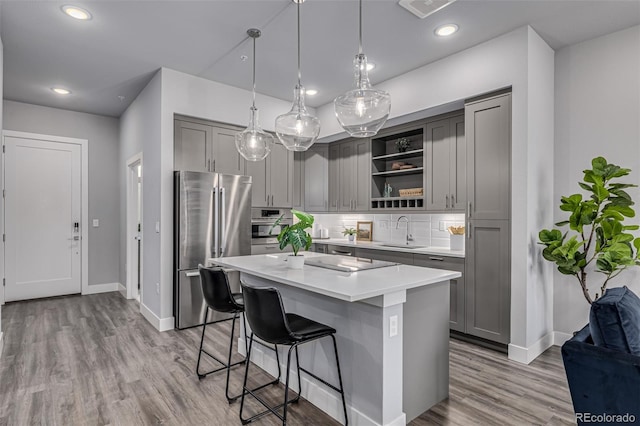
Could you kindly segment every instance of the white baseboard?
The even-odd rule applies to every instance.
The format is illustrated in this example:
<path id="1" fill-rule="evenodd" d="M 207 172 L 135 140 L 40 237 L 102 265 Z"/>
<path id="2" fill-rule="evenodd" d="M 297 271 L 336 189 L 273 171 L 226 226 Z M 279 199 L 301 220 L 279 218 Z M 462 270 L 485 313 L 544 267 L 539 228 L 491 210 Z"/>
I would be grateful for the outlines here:
<path id="1" fill-rule="evenodd" d="M 125 286 L 123 284 L 119 283 L 118 290 L 122 296 L 126 298 L 127 296 L 127 290 Z"/>
<path id="2" fill-rule="evenodd" d="M 160 318 L 153 313 L 144 303 L 140 303 L 140 311 L 144 318 L 156 328 L 160 332 L 166 331 L 174 329 L 175 319 L 174 317 Z"/>
<path id="3" fill-rule="evenodd" d="M 339 422 L 344 422 L 344 418 L 342 402 L 340 395 L 331 390 L 323 384 L 303 373 L 302 378 L 302 387 L 301 396 Z M 273 351 L 253 342 L 251 361 L 272 376 L 276 378 L 278 369 Z M 354 408 L 347 403 L 347 408 L 349 419 L 349 424 L 361 426 L 402 426 L 406 425 L 406 417 L 405 413 L 392 421 L 384 424 L 376 422 L 358 410 Z M 290 375 L 290 387 L 295 393 L 299 388 L 296 371 L 292 369 Z M 243 355 L 246 355 L 245 343 L 243 339 L 238 339 L 238 352 Z M 281 364 L 281 382 L 284 383 L 286 375 L 286 363 Z M 281 356 L 280 359 L 287 359 Z"/>
<path id="4" fill-rule="evenodd" d="M 529 347 L 524 347 L 512 344 L 508 344 L 508 359 L 525 364 L 529 364 L 536 358 L 554 344 L 554 332 L 550 332 Z"/>
<path id="5" fill-rule="evenodd" d="M 89 285 L 82 293 L 82 295 L 86 295 L 102 293 L 109 292 L 118 291 L 119 287 L 122 284 L 115 282 L 117 283 L 107 283 L 103 284 Z"/>
<path id="6" fill-rule="evenodd" d="M 554 333 L 554 338 L 553 345 L 558 346 L 562 346 L 566 341 L 570 340 L 573 336 L 573 334 L 556 331 Z"/>

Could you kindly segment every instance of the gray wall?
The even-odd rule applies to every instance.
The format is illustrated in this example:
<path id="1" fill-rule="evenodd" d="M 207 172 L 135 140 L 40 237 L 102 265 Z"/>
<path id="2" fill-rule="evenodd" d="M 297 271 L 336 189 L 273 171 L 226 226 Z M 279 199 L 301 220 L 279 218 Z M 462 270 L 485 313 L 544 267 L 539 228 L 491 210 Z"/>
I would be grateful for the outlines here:
<path id="1" fill-rule="evenodd" d="M 159 205 L 160 201 L 159 189 L 161 109 L 161 75 L 159 71 L 123 114 L 120 120 L 120 150 L 118 164 L 113 169 L 117 171 L 120 188 L 120 210 L 119 214 L 121 226 L 120 253 L 120 279 L 124 286 L 126 282 L 126 180 L 127 160 L 134 155 L 142 152 L 142 258 L 142 305 L 160 319 L 160 293 L 155 283 L 160 283 L 161 260 L 160 255 L 160 234 L 155 232 L 155 223 L 160 221 Z M 173 270 L 171 258 L 167 267 Z M 167 283 L 173 291 L 173 280 Z"/>
<path id="2" fill-rule="evenodd" d="M 119 145 L 119 120 L 115 118 L 76 112 L 4 100 L 4 129 L 59 136 L 87 139 L 89 147 L 89 239 L 88 268 L 89 285 L 119 282 L 119 249 L 120 227 L 119 212 L 120 206 L 119 189 L 117 173 Z M 101 225 L 97 228 L 92 227 L 92 219 L 99 219 Z"/>
<path id="3" fill-rule="evenodd" d="M 633 174 L 623 179 L 631 183 L 639 183 L 640 173 L 640 25 L 628 29 L 567 47 L 556 52 L 555 70 L 556 76 L 555 101 L 555 149 L 554 220 L 559 221 L 567 218 L 557 207 L 561 196 L 581 192 L 577 184 L 582 178 L 582 171 L 589 166 L 592 158 L 602 155 L 609 161 L 631 169 Z M 573 277 L 564 276 L 556 271 L 554 277 L 554 331 L 570 333 L 579 329 L 588 322 L 589 306 L 582 296 L 577 280 Z M 640 295 L 640 267 L 623 274 L 610 283 L 610 288 L 626 285 Z M 603 278 L 600 274 L 591 273 L 588 279 L 592 295 L 598 290 Z M 640 190 L 632 187 L 628 192 L 636 201 L 636 210 L 640 199 Z M 639 223 L 637 218 L 630 223 Z"/>

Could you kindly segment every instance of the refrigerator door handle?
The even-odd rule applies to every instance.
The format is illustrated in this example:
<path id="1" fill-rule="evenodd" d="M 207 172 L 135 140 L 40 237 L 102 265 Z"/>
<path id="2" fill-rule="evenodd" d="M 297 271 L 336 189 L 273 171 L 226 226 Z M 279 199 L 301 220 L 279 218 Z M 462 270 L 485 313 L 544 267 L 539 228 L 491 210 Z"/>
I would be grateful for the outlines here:
<path id="1" fill-rule="evenodd" d="M 219 225 L 219 197 L 218 188 L 214 186 L 213 192 L 214 190 L 214 230 L 213 234 L 214 242 L 214 247 L 213 256 L 218 258 L 218 241 L 219 237 L 218 233 Z"/>
<path id="2" fill-rule="evenodd" d="M 188 277 L 196 277 L 200 275 L 199 271 L 194 271 L 196 272 L 189 272 L 185 273 L 185 276 Z"/>
<path id="3" fill-rule="evenodd" d="M 221 200 L 220 208 L 221 212 L 220 236 L 221 238 L 220 253 L 220 257 L 223 257 L 226 249 L 226 204 L 225 187 L 220 188 Z"/>

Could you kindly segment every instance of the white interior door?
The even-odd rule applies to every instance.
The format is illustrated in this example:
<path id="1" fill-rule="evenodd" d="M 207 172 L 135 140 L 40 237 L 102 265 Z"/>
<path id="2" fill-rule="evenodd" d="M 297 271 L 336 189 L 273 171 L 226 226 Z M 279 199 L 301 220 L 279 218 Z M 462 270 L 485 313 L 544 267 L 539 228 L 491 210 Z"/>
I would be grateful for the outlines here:
<path id="1" fill-rule="evenodd" d="M 70 294 L 81 292 L 81 177 L 81 146 L 74 144 L 15 137 L 5 137 L 5 174 L 5 276 L 6 280 L 5 301 L 11 301 Z"/>

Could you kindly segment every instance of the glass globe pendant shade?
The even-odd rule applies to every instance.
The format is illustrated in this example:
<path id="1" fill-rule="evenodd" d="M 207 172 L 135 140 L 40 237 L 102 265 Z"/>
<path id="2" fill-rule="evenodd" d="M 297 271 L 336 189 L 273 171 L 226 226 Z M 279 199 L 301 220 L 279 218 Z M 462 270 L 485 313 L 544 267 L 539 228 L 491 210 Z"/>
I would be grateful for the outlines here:
<path id="1" fill-rule="evenodd" d="M 334 101 L 335 115 L 341 126 L 353 137 L 367 137 L 375 135 L 385 123 L 389 116 L 391 105 L 391 99 L 388 92 L 374 89 L 369 82 L 366 56 L 360 53 L 354 59 L 354 68 L 356 88 L 338 97 Z"/>
<path id="2" fill-rule="evenodd" d="M 262 161 L 269 155 L 274 141 L 272 136 L 261 128 L 258 121 L 258 110 L 254 105 L 250 109 L 250 118 L 248 127 L 243 131 L 235 135 L 236 148 L 243 158 L 249 161 Z"/>
<path id="3" fill-rule="evenodd" d="M 298 84 L 294 91 L 294 98 L 293 105 L 290 111 L 277 117 L 275 123 L 275 129 L 277 137 L 288 150 L 295 151 L 305 151 L 314 143 L 318 136 L 320 131 L 320 122 L 318 118 L 308 113 L 304 103 L 304 87 Z"/>

